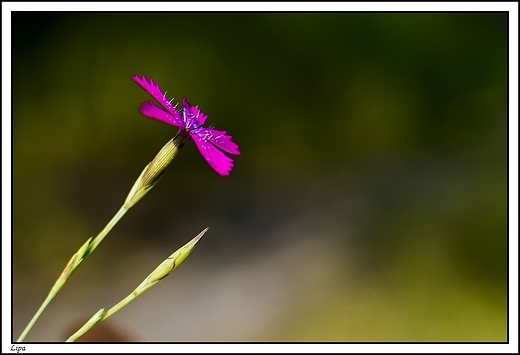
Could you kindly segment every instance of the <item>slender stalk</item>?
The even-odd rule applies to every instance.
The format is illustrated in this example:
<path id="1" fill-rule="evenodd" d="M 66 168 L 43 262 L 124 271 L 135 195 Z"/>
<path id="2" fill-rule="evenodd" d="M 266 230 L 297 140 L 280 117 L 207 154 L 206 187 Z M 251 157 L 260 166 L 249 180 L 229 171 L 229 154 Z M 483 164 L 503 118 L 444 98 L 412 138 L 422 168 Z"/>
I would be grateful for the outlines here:
<path id="1" fill-rule="evenodd" d="M 94 240 L 89 239 L 73 256 L 62 272 L 60 276 L 56 281 L 46 298 L 20 336 L 17 341 L 19 342 L 23 341 L 28 333 L 51 301 L 60 291 L 66 282 L 86 257 L 91 254 L 94 250 L 124 215 L 128 210 L 123 205 L 119 210 L 104 228 L 96 237 Z"/>
<path id="2" fill-rule="evenodd" d="M 89 253 L 85 256 L 87 256 L 94 251 L 97 246 L 102 242 L 105 237 L 119 221 L 126 213 L 129 208 L 124 207 L 123 205 L 110 221 L 92 242 L 89 248 Z"/>
<path id="3" fill-rule="evenodd" d="M 99 311 L 88 321 L 77 331 L 66 340 L 66 342 L 74 342 L 82 336 L 100 322 L 106 319 L 121 309 L 136 298 L 140 294 L 136 294 L 134 291 L 107 311 L 105 312 L 103 308 Z"/>
<path id="4" fill-rule="evenodd" d="M 190 254 L 209 228 L 206 228 L 195 237 L 168 257 L 153 271 L 127 296 L 107 311 L 101 309 L 93 316 L 77 331 L 66 340 L 68 342 L 73 342 L 94 327 L 95 325 L 109 317 L 121 309 L 129 303 L 134 300 L 150 288 L 170 274 L 172 270 L 179 266 Z"/>
<path id="5" fill-rule="evenodd" d="M 30 331 L 37 320 L 43 312 L 54 296 L 53 295 L 52 297 L 50 293 L 49 294 L 40 307 L 33 317 L 20 336 L 17 341 L 22 342 L 25 338 L 29 331 Z"/>
<path id="6" fill-rule="evenodd" d="M 82 327 L 66 340 L 66 342 L 73 342 L 75 341 L 98 323 L 107 317 L 103 316 L 107 313 L 103 310 L 105 309 L 101 309 L 93 315 Z"/>
<path id="7" fill-rule="evenodd" d="M 17 341 L 20 342 L 24 340 L 26 336 L 42 313 L 50 302 L 59 292 L 69 278 L 88 255 L 92 253 L 112 229 L 125 214 L 132 207 L 149 191 L 156 185 L 162 176 L 166 168 L 182 147 L 188 136 L 188 130 L 180 130 L 172 139 L 165 144 L 156 156 L 143 170 L 141 174 L 134 184 L 127 197 L 123 205 L 101 232 L 94 239 L 89 238 L 85 244 L 74 254 L 51 289 L 47 297 L 20 336 Z"/>

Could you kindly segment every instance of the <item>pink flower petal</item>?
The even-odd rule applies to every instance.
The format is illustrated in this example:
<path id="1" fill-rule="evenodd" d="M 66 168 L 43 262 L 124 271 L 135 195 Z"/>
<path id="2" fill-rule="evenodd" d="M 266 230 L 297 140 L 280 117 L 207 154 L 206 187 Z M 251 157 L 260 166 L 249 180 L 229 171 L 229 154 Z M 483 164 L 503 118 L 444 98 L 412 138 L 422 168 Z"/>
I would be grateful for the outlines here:
<path id="1" fill-rule="evenodd" d="M 163 122 L 180 128 L 188 131 L 196 146 L 200 153 L 206 161 L 216 172 L 222 176 L 228 176 L 233 167 L 233 160 L 224 154 L 222 150 L 230 154 L 240 155 L 237 144 L 231 141 L 231 136 L 226 134 L 226 131 L 221 131 L 211 128 L 202 127 L 208 116 L 203 113 L 197 106 L 192 106 L 188 101 L 186 97 L 183 98 L 183 104 L 182 111 L 178 111 L 166 98 L 165 93 L 162 92 L 158 84 L 154 83 L 153 79 L 148 80 L 145 76 L 140 77 L 134 75 L 130 78 L 156 100 L 159 104 L 165 108 L 168 112 L 163 111 L 160 107 L 156 106 L 152 101 L 143 102 L 138 110 L 143 116 Z"/>
<path id="2" fill-rule="evenodd" d="M 133 75 L 131 77 L 133 81 L 137 83 L 140 87 L 148 93 L 162 106 L 169 112 L 173 115 L 178 114 L 175 108 L 166 98 L 165 93 L 162 92 L 158 84 L 153 83 L 155 82 L 151 78 L 149 83 L 146 77 L 143 75 L 141 79 L 139 76 Z"/>
<path id="3" fill-rule="evenodd" d="M 185 127 L 180 117 L 180 115 L 176 110 L 174 115 L 170 114 L 161 109 L 155 105 L 150 101 L 144 101 L 139 108 L 139 112 L 144 116 L 153 119 L 163 122 L 167 124 L 183 128 Z"/>
<path id="4" fill-rule="evenodd" d="M 210 143 L 204 140 L 198 135 L 192 135 L 191 136 L 200 153 L 207 162 L 219 175 L 224 176 L 228 176 L 233 166 L 233 160 L 227 156 L 217 148 Z"/>
<path id="5" fill-rule="evenodd" d="M 231 141 L 231 135 L 226 135 L 226 131 L 222 131 L 216 130 L 212 128 L 204 128 L 206 135 L 208 141 L 222 150 L 235 155 L 240 155 L 237 144 Z"/>

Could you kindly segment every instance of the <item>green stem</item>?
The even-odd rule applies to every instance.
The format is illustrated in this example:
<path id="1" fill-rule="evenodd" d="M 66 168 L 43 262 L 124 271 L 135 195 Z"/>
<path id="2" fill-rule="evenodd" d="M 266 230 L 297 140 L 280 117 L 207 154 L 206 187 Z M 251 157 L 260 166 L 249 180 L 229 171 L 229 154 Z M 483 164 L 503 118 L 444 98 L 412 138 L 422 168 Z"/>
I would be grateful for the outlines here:
<path id="1" fill-rule="evenodd" d="M 77 331 L 66 340 L 66 342 L 74 342 L 80 337 L 91 329 L 91 328 L 104 319 L 104 314 L 107 313 L 103 310 L 105 309 L 101 309 L 95 314 Z"/>
<path id="2" fill-rule="evenodd" d="M 91 242 L 91 238 L 75 253 L 52 288 L 47 297 L 22 334 L 18 339 L 19 342 L 23 341 L 25 337 L 41 314 L 45 309 L 49 303 L 58 293 L 72 274 L 85 258 L 93 252 L 111 230 L 131 207 L 137 203 L 143 196 L 157 184 L 168 165 L 183 146 L 185 141 L 188 137 L 188 130 L 179 130 L 176 136 L 166 143 L 156 156 L 144 169 L 139 177 L 134 184 L 123 205 L 101 232 Z"/>
<path id="3" fill-rule="evenodd" d="M 200 240 L 208 230 L 210 228 L 206 228 L 190 241 L 173 253 L 166 259 L 151 273 L 127 296 L 107 311 L 101 309 L 93 316 L 77 331 L 66 340 L 68 342 L 73 342 L 91 329 L 97 324 L 109 317 L 121 309 L 171 273 L 171 271 L 180 265 L 190 254 Z"/>
<path id="4" fill-rule="evenodd" d="M 42 304 L 29 323 L 26 327 L 22 334 L 20 336 L 17 341 L 19 342 L 23 341 L 28 333 L 32 328 L 36 321 L 40 316 L 43 312 L 54 296 L 53 295 L 52 297 L 50 292 L 49 294 Z"/>
<path id="5" fill-rule="evenodd" d="M 89 253 L 87 255 L 93 252 L 98 245 L 102 242 L 105 237 L 119 221 L 126 213 L 130 207 L 126 208 L 125 206 L 122 206 L 119 210 L 105 227 L 92 242 L 89 249 Z"/>
<path id="6" fill-rule="evenodd" d="M 22 342 L 33 326 L 51 301 L 60 291 L 70 277 L 88 255 L 90 255 L 128 210 L 123 205 L 101 232 L 96 237 L 92 242 L 88 241 L 75 253 L 58 278 L 44 301 L 20 336 L 17 341 Z"/>
<path id="7" fill-rule="evenodd" d="M 77 331 L 66 340 L 66 342 L 74 342 L 83 335 L 91 329 L 98 323 L 106 319 L 121 309 L 140 295 L 133 292 L 111 308 L 105 313 L 103 309 L 97 313 L 84 325 Z"/>

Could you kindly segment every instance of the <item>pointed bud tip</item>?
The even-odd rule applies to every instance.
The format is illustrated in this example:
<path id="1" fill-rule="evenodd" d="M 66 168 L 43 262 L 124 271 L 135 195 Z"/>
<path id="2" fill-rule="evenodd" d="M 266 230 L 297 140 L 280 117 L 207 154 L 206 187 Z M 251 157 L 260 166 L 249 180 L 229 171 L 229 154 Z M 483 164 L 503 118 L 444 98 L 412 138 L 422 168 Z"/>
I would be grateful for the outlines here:
<path id="1" fill-rule="evenodd" d="M 197 243 L 205 234 L 209 229 L 209 227 L 207 227 L 197 235 L 193 240 Z"/>

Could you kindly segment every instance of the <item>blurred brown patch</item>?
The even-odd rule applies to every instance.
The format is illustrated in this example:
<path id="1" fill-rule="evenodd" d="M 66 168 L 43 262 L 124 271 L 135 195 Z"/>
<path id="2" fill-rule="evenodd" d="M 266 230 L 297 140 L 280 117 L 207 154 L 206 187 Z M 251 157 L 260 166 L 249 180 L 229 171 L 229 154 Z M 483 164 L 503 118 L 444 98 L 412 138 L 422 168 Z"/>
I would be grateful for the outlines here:
<path id="1" fill-rule="evenodd" d="M 124 331 L 109 322 L 105 320 L 97 325 L 88 332 L 79 338 L 78 338 L 77 342 L 131 342 L 136 340 Z M 66 328 L 64 332 L 64 338 L 67 339 L 87 322 L 89 318 L 85 318 L 84 320 L 79 320 L 73 323 Z"/>

